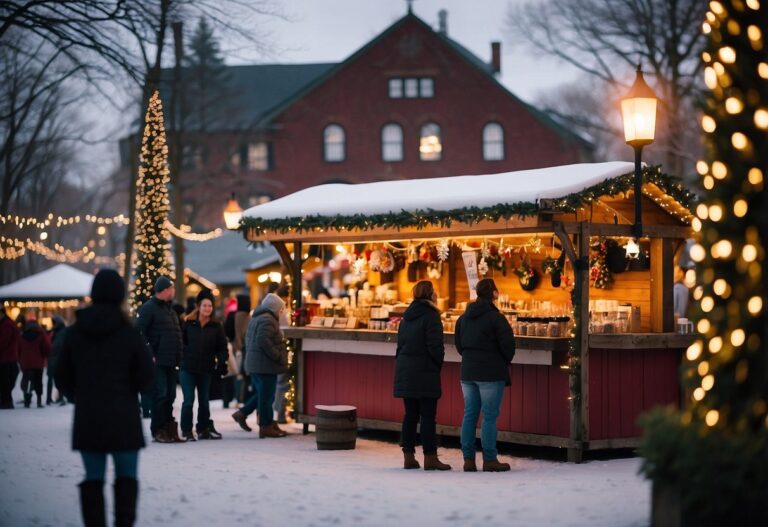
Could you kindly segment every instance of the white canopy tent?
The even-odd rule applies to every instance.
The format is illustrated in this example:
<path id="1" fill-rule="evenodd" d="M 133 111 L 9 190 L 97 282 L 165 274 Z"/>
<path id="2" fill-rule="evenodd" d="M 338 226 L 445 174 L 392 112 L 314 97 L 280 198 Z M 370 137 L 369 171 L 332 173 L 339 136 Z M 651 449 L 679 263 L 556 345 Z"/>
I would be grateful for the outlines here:
<path id="1" fill-rule="evenodd" d="M 59 264 L 51 268 L 41 272 L 0 287 L 0 300 L 19 301 L 52 301 L 84 298 L 90 294 L 94 275 L 79 270 L 66 264 Z"/>

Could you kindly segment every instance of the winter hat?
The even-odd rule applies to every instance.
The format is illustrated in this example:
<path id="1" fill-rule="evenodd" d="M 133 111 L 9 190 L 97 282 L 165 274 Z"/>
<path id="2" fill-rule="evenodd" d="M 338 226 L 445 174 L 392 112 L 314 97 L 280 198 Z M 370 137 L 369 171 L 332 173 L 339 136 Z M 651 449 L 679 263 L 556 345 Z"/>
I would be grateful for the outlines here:
<path id="1" fill-rule="evenodd" d="M 494 299 L 493 298 L 493 291 L 499 291 L 493 279 L 487 278 L 479 281 L 476 285 L 475 289 L 479 298 L 490 300 Z"/>
<path id="2" fill-rule="evenodd" d="M 92 302 L 120 304 L 125 298 L 126 294 L 125 283 L 117 271 L 110 269 L 101 269 L 95 276 L 92 285 L 91 295 Z"/>
<path id="3" fill-rule="evenodd" d="M 154 285 L 154 290 L 155 294 L 159 293 L 167 289 L 173 285 L 173 282 L 165 276 L 161 276 L 157 278 L 157 279 Z"/>
<path id="4" fill-rule="evenodd" d="M 246 312 L 246 313 L 251 311 L 251 303 L 250 296 L 245 294 L 237 295 L 236 298 L 237 305 L 236 310 L 240 312 Z"/>
<path id="5" fill-rule="evenodd" d="M 268 293 L 264 298 L 261 303 L 262 306 L 268 309 L 272 312 L 277 316 L 278 316 L 281 310 L 285 308 L 285 304 L 283 300 L 279 297 L 272 293 Z"/>
<path id="6" fill-rule="evenodd" d="M 196 298 L 196 304 L 199 306 L 202 300 L 206 299 L 210 300 L 211 303 L 215 305 L 215 301 L 214 296 L 209 289 L 203 288 L 198 294 Z"/>

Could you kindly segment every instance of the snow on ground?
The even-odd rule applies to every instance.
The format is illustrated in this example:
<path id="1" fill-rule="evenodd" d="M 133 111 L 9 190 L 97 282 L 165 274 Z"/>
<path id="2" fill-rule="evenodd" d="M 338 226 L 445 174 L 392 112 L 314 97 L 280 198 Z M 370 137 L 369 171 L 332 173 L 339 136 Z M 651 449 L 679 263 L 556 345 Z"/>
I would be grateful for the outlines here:
<path id="1" fill-rule="evenodd" d="M 141 490 L 137 525 L 202 526 L 394 526 L 591 526 L 643 526 L 649 523 L 650 485 L 637 474 L 639 459 L 616 459 L 575 464 L 502 456 L 513 465 L 512 473 L 462 473 L 462 453 L 455 448 L 440 449 L 440 458 L 455 467 L 451 472 L 404 471 L 400 449 L 394 443 L 358 438 L 356 451 L 317 451 L 314 434 L 303 436 L 299 425 L 289 425 L 290 436 L 280 439 L 259 439 L 256 432 L 241 432 L 219 400 L 212 402 L 212 413 L 223 440 L 171 445 L 150 443 L 140 454 L 139 475 Z M 0 412 L 0 526 L 74 526 L 80 524 L 77 487 L 83 473 L 79 455 L 70 449 L 70 431 L 73 406 L 23 409 L 19 404 L 15 410 Z M 111 487 L 105 487 L 109 508 L 111 512 Z M 22 399 L 17 388 L 14 400 Z M 179 392 L 175 414 L 178 418 Z M 144 421 L 147 438 L 149 422 Z"/>

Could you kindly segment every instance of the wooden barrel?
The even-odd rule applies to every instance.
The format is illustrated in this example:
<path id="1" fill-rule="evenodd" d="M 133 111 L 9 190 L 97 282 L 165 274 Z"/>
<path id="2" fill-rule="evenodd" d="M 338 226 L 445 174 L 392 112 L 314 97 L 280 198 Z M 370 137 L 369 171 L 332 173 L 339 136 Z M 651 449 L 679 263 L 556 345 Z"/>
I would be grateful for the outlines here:
<path id="1" fill-rule="evenodd" d="M 317 414 L 316 429 L 316 440 L 318 450 L 335 450 L 354 449 L 356 444 L 357 430 L 357 424 L 356 407 L 343 405 L 328 406 L 324 405 L 316 405 Z"/>

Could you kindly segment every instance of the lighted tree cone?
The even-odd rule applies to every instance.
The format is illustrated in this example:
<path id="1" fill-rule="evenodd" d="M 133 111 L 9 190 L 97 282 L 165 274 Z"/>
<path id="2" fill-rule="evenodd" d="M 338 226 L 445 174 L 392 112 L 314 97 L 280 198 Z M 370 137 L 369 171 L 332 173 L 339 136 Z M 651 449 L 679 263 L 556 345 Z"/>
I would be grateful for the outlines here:
<path id="1" fill-rule="evenodd" d="M 159 92 L 155 91 L 150 99 L 145 119 L 145 124 L 140 154 L 137 181 L 134 252 L 136 256 L 135 265 L 131 287 L 130 302 L 132 309 L 136 309 L 151 296 L 153 285 L 158 276 L 163 275 L 173 279 L 173 270 L 170 260 L 170 247 L 167 223 L 170 206 L 167 187 L 170 177 L 168 162 L 168 153 L 162 105 Z"/>
<path id="2" fill-rule="evenodd" d="M 703 57 L 708 95 L 701 116 L 708 156 L 696 165 L 702 180 L 704 201 L 698 205 L 692 225 L 700 241 L 691 249 L 691 256 L 698 264 L 698 272 L 688 271 L 687 281 L 698 283 L 693 295 L 697 301 L 693 318 L 702 336 L 686 350 L 683 379 L 687 388 L 684 412 L 648 420 L 649 431 L 642 449 L 645 460 L 643 470 L 656 483 L 676 484 L 687 520 L 703 520 L 696 525 L 768 525 L 768 320 L 766 316 L 765 252 L 768 242 L 768 197 L 763 186 L 768 160 L 768 61 L 764 31 L 768 30 L 768 3 L 764 0 L 711 1 L 702 30 L 710 37 Z"/>

